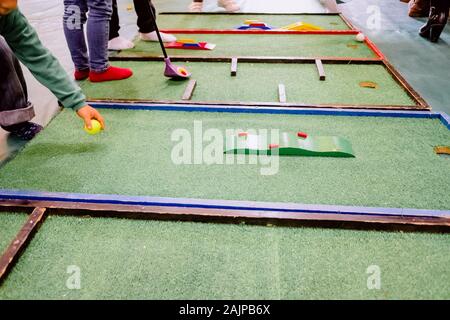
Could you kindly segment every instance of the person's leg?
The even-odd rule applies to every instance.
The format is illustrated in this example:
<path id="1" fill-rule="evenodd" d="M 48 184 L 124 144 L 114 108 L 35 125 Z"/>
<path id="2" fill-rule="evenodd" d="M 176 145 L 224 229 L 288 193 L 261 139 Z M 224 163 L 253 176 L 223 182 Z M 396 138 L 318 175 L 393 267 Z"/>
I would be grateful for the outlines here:
<path id="1" fill-rule="evenodd" d="M 134 46 L 133 42 L 125 38 L 120 36 L 119 32 L 120 28 L 120 21 L 118 13 L 118 9 L 117 0 L 112 0 L 112 14 L 111 19 L 109 25 L 109 29 L 110 27 L 109 33 L 108 50 L 119 51 L 133 48 Z"/>
<path id="2" fill-rule="evenodd" d="M 86 21 L 86 17 L 87 7 L 86 0 L 64 0 L 64 5 L 63 28 L 66 40 L 68 45 L 72 60 L 75 66 L 75 76 L 76 80 L 80 80 L 87 78 L 89 69 L 89 61 L 88 52 L 85 40 L 84 29 L 84 25 Z"/>
<path id="3" fill-rule="evenodd" d="M 137 27 L 138 25 L 141 40 L 148 41 L 159 41 L 155 30 L 155 24 L 154 15 L 156 18 L 156 11 L 150 0 L 133 0 L 135 9 L 137 16 Z M 176 41 L 176 37 L 172 35 L 161 32 L 160 33 L 163 42 L 171 42 Z"/>
<path id="4" fill-rule="evenodd" d="M 218 6 L 223 7 L 226 11 L 231 12 L 235 12 L 240 10 L 240 8 L 236 3 L 234 0 L 218 0 Z"/>
<path id="5" fill-rule="evenodd" d="M 0 37 L 0 70 L 3 70 L 0 74 L 0 126 L 4 129 L 14 134 L 20 138 L 26 140 L 32 139 L 43 127 L 29 121 L 35 116 L 33 105 L 28 100 L 27 88 L 19 62 L 9 47 L 4 39 Z"/>
<path id="6" fill-rule="evenodd" d="M 447 23 L 449 15 L 450 0 L 430 0 L 430 11 L 429 18 L 427 22 L 420 30 L 420 36 L 430 39 L 431 42 L 437 42 L 441 34 Z"/>
<path id="7" fill-rule="evenodd" d="M 109 23 L 112 13 L 112 0 L 87 0 L 87 2 L 89 13 L 87 23 L 87 38 L 89 49 L 89 62 L 91 71 L 98 72 L 103 72 L 107 70 L 109 66 L 108 59 L 107 44 L 109 36 Z"/>
<path id="8" fill-rule="evenodd" d="M 111 40 L 117 37 L 119 37 L 120 23 L 118 12 L 117 0 L 112 0 L 112 13 L 109 25 L 109 40 Z"/>
<path id="9" fill-rule="evenodd" d="M 189 6 L 189 11 L 192 12 L 202 12 L 203 8 L 203 0 L 193 0 L 193 1 Z"/>
<path id="10" fill-rule="evenodd" d="M 235 12 L 240 10 L 240 8 L 236 3 L 234 0 L 218 0 L 217 2 L 218 6 L 223 7 L 226 11 L 231 12 Z M 193 1 L 189 6 L 189 11 L 192 12 L 201 12 L 203 9 L 203 0 L 193 0 Z"/>
<path id="11" fill-rule="evenodd" d="M 149 0 L 133 0 L 134 6 L 137 16 L 137 25 L 140 33 L 149 33 L 155 31 L 154 22 L 153 16 L 154 15 L 156 16 L 156 11 L 154 7 Z M 151 13 L 150 10 L 152 11 L 153 15 Z"/>
<path id="12" fill-rule="evenodd" d="M 87 38 L 89 46 L 89 60 L 90 70 L 89 77 L 92 82 L 99 82 L 125 79 L 131 76 L 132 72 L 130 69 L 114 67 L 110 66 L 108 60 L 108 53 L 107 49 L 109 34 L 109 23 L 112 12 L 112 0 L 87 0 L 89 12 L 87 23 Z"/>

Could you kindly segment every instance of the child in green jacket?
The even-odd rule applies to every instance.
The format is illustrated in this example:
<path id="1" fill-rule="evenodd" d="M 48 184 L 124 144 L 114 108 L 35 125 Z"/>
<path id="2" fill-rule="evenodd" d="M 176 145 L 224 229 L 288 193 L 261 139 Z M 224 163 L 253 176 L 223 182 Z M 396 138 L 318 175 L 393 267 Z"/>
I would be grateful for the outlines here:
<path id="1" fill-rule="evenodd" d="M 35 115 L 33 105 L 28 101 L 27 88 L 18 59 L 30 70 L 33 75 L 57 97 L 64 107 L 72 108 L 84 120 L 86 127 L 91 128 L 91 119 L 97 119 L 104 128 L 104 121 L 98 111 L 86 104 L 85 97 L 80 88 L 72 81 L 54 56 L 43 46 L 34 30 L 17 7 L 17 0 L 0 0 L 0 39 L 0 127 L 25 140 L 31 140 L 43 127 L 30 121 Z"/>

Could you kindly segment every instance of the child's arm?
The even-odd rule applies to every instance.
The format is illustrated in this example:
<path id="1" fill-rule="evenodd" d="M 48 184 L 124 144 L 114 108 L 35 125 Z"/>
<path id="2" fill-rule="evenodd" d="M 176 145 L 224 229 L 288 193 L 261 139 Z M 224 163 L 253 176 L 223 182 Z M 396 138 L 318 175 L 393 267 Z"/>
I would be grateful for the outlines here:
<path id="1" fill-rule="evenodd" d="M 85 98 L 80 88 L 71 81 L 65 71 L 54 56 L 41 43 L 35 31 L 18 9 L 16 9 L 7 15 L 2 17 L 0 21 L 0 31 L 3 36 L 19 60 L 30 70 L 37 80 L 49 89 L 61 102 L 66 107 L 72 108 L 76 111 L 81 107 L 86 105 Z"/>
<path id="2" fill-rule="evenodd" d="M 77 114 L 86 121 L 85 116 L 91 116 L 99 120 L 103 123 L 103 119 L 98 119 L 100 116 L 96 110 L 86 105 L 85 97 L 81 90 L 69 77 L 55 57 L 43 46 L 34 29 L 20 11 L 17 9 L 7 15 L 0 18 L 0 33 L 5 39 L 19 60 L 30 70 L 37 80 L 49 89 L 59 100 L 64 106 L 78 111 L 84 108 Z"/>

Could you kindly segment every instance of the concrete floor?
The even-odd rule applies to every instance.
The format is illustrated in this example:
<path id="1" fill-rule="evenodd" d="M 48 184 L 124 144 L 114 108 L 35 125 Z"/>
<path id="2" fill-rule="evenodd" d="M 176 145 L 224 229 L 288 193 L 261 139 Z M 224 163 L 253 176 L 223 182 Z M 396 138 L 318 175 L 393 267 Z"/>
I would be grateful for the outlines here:
<path id="1" fill-rule="evenodd" d="M 353 22 L 356 27 L 364 31 L 382 51 L 388 59 L 407 80 L 424 98 L 432 107 L 434 111 L 443 111 L 450 115 L 450 28 L 448 25 L 443 33 L 439 42 L 435 44 L 425 40 L 418 35 L 418 29 L 426 22 L 426 18 L 414 19 L 407 15 L 408 5 L 398 0 L 353 0 L 339 6 L 343 14 Z M 379 30 L 370 28 L 370 15 L 374 13 L 369 6 L 376 6 L 380 11 L 381 22 Z"/>
<path id="2" fill-rule="evenodd" d="M 432 44 L 418 36 L 417 31 L 426 19 L 414 19 L 407 16 L 407 5 L 397 0 L 344 0 L 338 7 L 354 24 L 371 38 L 380 48 L 391 62 L 436 111 L 444 111 L 450 114 L 450 92 L 449 88 L 450 72 L 450 28 L 447 27 L 438 44 Z M 66 70 L 71 74 L 73 68 L 62 30 L 62 18 L 63 6 L 61 0 L 20 0 L 20 7 L 31 23 L 37 30 L 43 43 L 56 55 Z M 237 0 L 241 7 L 243 12 L 329 12 L 325 6 L 319 0 Z M 56 100 L 47 89 L 42 86 L 25 70 L 31 100 L 35 106 L 37 115 L 35 121 L 45 126 L 58 111 Z M 118 0 L 121 14 L 122 35 L 131 38 L 135 35 L 136 31 L 134 10 L 127 10 L 132 0 Z M 23 142 L 10 138 L 5 132 L 0 130 L 0 163 L 23 146 Z M 158 11 L 186 11 L 191 0 L 152 0 Z M 214 0 L 205 0 L 204 11 L 220 11 Z M 379 13 L 380 26 L 373 26 L 373 17 Z"/>

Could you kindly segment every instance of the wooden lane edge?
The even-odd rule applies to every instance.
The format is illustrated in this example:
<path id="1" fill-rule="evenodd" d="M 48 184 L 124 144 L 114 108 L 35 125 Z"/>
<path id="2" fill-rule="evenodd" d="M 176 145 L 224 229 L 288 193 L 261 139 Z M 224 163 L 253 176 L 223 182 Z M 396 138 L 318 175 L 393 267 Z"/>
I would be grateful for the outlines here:
<path id="1" fill-rule="evenodd" d="M 176 100 L 149 100 L 127 99 L 117 99 L 113 100 L 106 98 L 98 98 L 94 99 L 88 98 L 88 103 L 99 103 L 112 104 L 116 103 L 121 104 L 129 104 L 131 110 L 134 103 L 135 104 L 162 104 L 183 105 L 187 107 L 192 106 L 194 107 L 199 106 L 219 106 L 252 107 L 264 107 L 268 108 L 272 107 L 275 108 L 280 107 L 296 109 L 297 108 L 305 108 L 318 109 L 322 108 L 331 109 L 348 109 L 377 110 L 384 110 L 427 111 L 431 109 L 422 109 L 415 105 L 354 105 L 332 104 L 312 104 L 290 103 L 268 102 L 248 102 L 226 101 L 196 101 L 188 100 L 190 101 Z"/>
<path id="2" fill-rule="evenodd" d="M 352 24 L 354 23 L 351 23 L 349 19 L 345 17 L 343 13 L 338 13 L 339 16 L 349 28 L 351 30 L 359 30 Z"/>
<path id="3" fill-rule="evenodd" d="M 388 70 L 395 80 L 408 94 L 421 108 L 431 110 L 431 107 L 425 100 L 408 82 L 401 74 L 389 61 L 383 59 L 383 63 L 386 69 Z"/>
<path id="4" fill-rule="evenodd" d="M 301 213 L 272 211 L 225 209 L 155 206 L 124 205 L 118 204 L 69 202 L 65 201 L 45 201 L 35 200 L 31 201 L 15 200 L 0 200 L 0 207 L 26 207 L 45 206 L 49 212 L 61 212 L 67 210 L 67 214 L 72 215 L 82 214 L 91 216 L 131 218 L 165 220 L 209 222 L 239 223 L 243 222 L 256 224 L 297 225 L 310 221 L 336 223 L 389 224 L 423 227 L 444 227 L 450 232 L 450 218 L 436 216 L 432 217 L 396 215 L 377 215 L 334 213 L 326 214 L 314 211 Z"/>
<path id="5" fill-rule="evenodd" d="M 379 59 L 384 60 L 385 60 L 385 57 L 381 50 L 366 36 L 364 41 L 368 47 L 372 50 Z"/>
<path id="6" fill-rule="evenodd" d="M 169 104 L 167 103 L 151 103 L 129 102 L 120 103 L 116 101 L 112 102 L 92 102 L 91 100 L 90 104 L 97 108 L 104 109 L 146 110 L 182 112 L 216 112 L 239 113 L 285 114 L 294 115 L 317 115 L 340 116 L 378 117 L 391 117 L 410 118 L 433 119 L 440 119 L 442 123 L 450 129 L 450 118 L 445 113 L 414 109 L 415 110 L 363 109 L 324 108 L 292 108 L 281 106 L 275 107 L 253 106 L 245 106 L 223 105 L 218 104 L 210 105 Z"/>
<path id="7" fill-rule="evenodd" d="M 45 218 L 46 208 L 44 207 L 37 206 L 29 216 L 27 220 L 21 229 L 0 258 L 0 285 L 4 280 L 13 266 L 19 258 L 21 253 L 26 247 L 29 242 L 37 230 L 39 225 L 42 223 Z"/>

